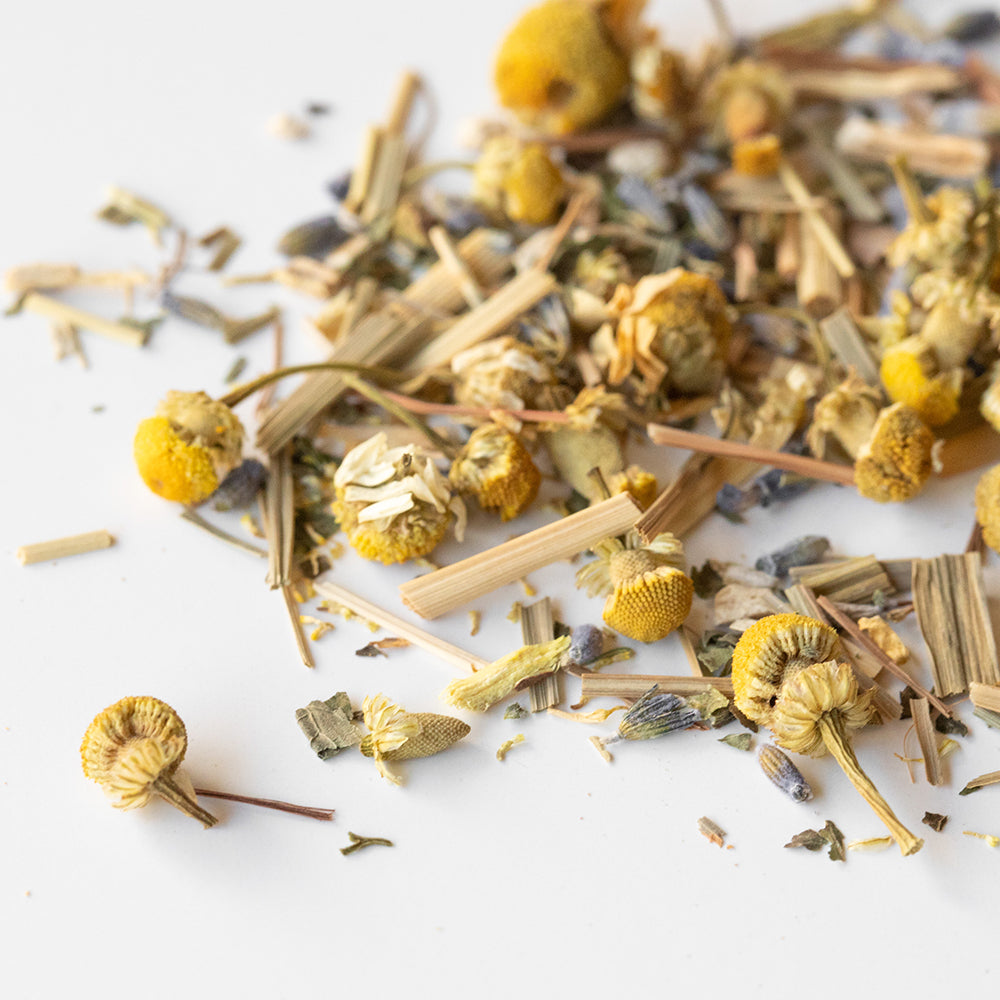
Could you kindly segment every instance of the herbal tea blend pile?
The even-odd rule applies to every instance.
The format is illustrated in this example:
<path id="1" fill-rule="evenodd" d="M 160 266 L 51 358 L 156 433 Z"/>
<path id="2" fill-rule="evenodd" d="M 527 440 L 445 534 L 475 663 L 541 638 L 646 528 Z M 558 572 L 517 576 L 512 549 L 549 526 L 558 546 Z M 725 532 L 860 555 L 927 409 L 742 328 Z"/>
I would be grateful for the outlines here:
<path id="1" fill-rule="evenodd" d="M 591 741 L 606 760 L 644 751 L 634 743 L 727 726 L 729 746 L 759 751 L 761 789 L 771 780 L 796 802 L 815 798 L 793 755 L 832 753 L 908 855 L 924 843 L 908 829 L 923 811 L 918 789 L 892 792 L 899 820 L 854 757 L 871 725 L 914 726 L 929 783 L 945 781 L 941 760 L 966 733 L 954 705 L 971 690 L 979 719 L 995 726 L 1000 677 L 981 565 L 999 537 L 1000 373 L 1000 77 L 977 54 L 977 44 L 1000 32 L 1000 18 L 973 12 L 936 36 L 891 2 L 838 10 L 760 37 L 738 37 L 719 9 L 719 41 L 694 53 L 646 19 L 643 0 L 550 0 L 526 11 L 499 42 L 492 73 L 500 110 L 466 129 L 472 152 L 462 163 L 426 161 L 415 123 L 424 92 L 416 74 L 403 74 L 386 120 L 369 128 L 355 164 L 329 187 L 333 202 L 287 230 L 266 273 L 240 272 L 239 236 L 221 226 L 194 240 L 156 204 L 115 187 L 99 215 L 111 225 L 143 225 L 166 250 L 158 274 L 36 262 L 7 272 L 12 309 L 48 319 L 59 355 L 82 354 L 91 333 L 142 348 L 165 322 L 191 322 L 238 346 L 247 338 L 274 338 L 275 369 L 244 381 L 236 361 L 226 390 L 206 392 L 199 375 L 149 401 L 130 446 L 142 482 L 194 524 L 267 560 L 266 583 L 280 594 L 303 663 L 339 613 L 386 630 L 357 654 L 392 659 L 408 643 L 432 652 L 457 675 L 426 693 L 466 717 L 405 710 L 374 686 L 310 702 L 295 715 L 312 749 L 324 760 L 356 745 L 396 784 L 388 764 L 445 751 L 475 729 L 480 712 L 543 712 L 606 728 Z M 821 529 L 743 567 L 720 551 L 700 567 L 687 563 L 684 539 L 709 518 L 739 520 L 756 506 L 806 504 L 814 480 L 838 483 L 890 517 L 895 504 L 919 504 L 929 481 L 983 467 L 968 552 L 886 562 L 863 553 L 832 554 Z M 97 718 L 84 744 L 85 771 L 127 805 L 160 793 L 208 825 L 215 821 L 174 778 L 187 742 L 183 723 L 158 699 L 128 698 Z M 283 309 L 232 316 L 184 287 L 195 266 L 217 274 L 221 288 L 279 285 L 301 298 L 325 352 L 309 364 L 282 367 Z M 491 596 L 502 586 L 563 562 L 565 590 L 589 596 L 591 621 L 559 622 L 553 595 L 532 595 L 511 610 L 523 634 L 509 649 L 476 649 L 477 616 L 504 614 Z M 414 567 L 413 577 L 375 603 L 356 594 L 338 564 L 348 546 L 367 561 Z M 126 295 L 126 315 L 92 313 L 71 303 L 79 287 Z M 468 651 L 435 635 L 434 618 L 472 613 Z M 124 716 L 150 704 L 161 714 L 167 750 Z M 842 836 L 806 831 L 790 843 L 845 856 Z M 917 620 L 931 670 L 909 663 L 905 634 Z M 444 566 L 430 563 L 445 539 L 461 556 Z M 301 123 L 286 121 L 275 135 L 301 138 Z M 666 479 L 677 450 L 693 453 Z M 95 733 L 109 740 L 100 768 Z"/>

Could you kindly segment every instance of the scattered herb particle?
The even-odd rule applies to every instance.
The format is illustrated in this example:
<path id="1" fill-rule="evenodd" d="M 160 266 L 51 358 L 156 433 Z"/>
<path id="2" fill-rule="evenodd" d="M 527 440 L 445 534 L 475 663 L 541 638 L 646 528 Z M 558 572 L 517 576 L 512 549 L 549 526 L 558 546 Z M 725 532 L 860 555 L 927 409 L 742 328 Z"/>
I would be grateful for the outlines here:
<path id="1" fill-rule="evenodd" d="M 242 374 L 246 368 L 248 360 L 245 356 L 238 356 L 235 360 L 225 375 L 223 380 L 225 384 L 230 384 L 236 381 Z"/>
<path id="2" fill-rule="evenodd" d="M 694 585 L 695 594 L 702 599 L 708 599 L 714 596 L 724 585 L 722 577 L 714 567 L 711 560 L 707 560 L 701 567 L 692 568 L 690 575 Z"/>
<path id="3" fill-rule="evenodd" d="M 956 717 L 948 717 L 940 713 L 935 720 L 935 728 L 937 732 L 948 735 L 959 735 L 963 737 L 968 736 L 969 730 L 966 724 Z"/>
<path id="4" fill-rule="evenodd" d="M 846 861 L 846 853 L 843 835 L 832 821 L 827 820 L 821 831 L 808 829 L 796 835 L 783 846 L 792 848 L 803 847 L 811 851 L 819 851 L 829 846 L 828 857 L 834 861 Z"/>
<path id="5" fill-rule="evenodd" d="M 514 702 L 508 706 L 504 713 L 503 719 L 519 720 L 531 714 L 517 702 Z"/>
<path id="6" fill-rule="evenodd" d="M 520 733 L 502 743 L 496 752 L 496 757 L 498 761 L 503 761 L 511 748 L 526 741 L 524 735 Z"/>
<path id="7" fill-rule="evenodd" d="M 393 842 L 387 839 L 378 837 L 364 837 L 348 831 L 348 835 L 352 843 L 346 847 L 340 848 L 340 852 L 345 856 L 371 846 L 381 846 L 394 847 Z"/>
<path id="8" fill-rule="evenodd" d="M 923 817 L 922 822 L 936 832 L 942 832 L 949 818 L 942 814 L 935 813 L 927 811 Z"/>
<path id="9" fill-rule="evenodd" d="M 362 738 L 360 730 L 353 723 L 353 709 L 346 693 L 340 692 L 325 701 L 314 700 L 305 707 L 295 711 L 296 721 L 316 755 L 324 760 L 338 753 L 343 749 L 359 744 Z"/>
<path id="10" fill-rule="evenodd" d="M 749 733 L 745 733 L 731 734 L 723 737 L 717 740 L 740 751 L 749 751 L 752 746 L 752 735 Z"/>
<path id="11" fill-rule="evenodd" d="M 697 821 L 699 832 L 704 836 L 719 847 L 723 847 L 725 843 L 725 831 L 711 820 L 706 817 L 702 817 Z"/>

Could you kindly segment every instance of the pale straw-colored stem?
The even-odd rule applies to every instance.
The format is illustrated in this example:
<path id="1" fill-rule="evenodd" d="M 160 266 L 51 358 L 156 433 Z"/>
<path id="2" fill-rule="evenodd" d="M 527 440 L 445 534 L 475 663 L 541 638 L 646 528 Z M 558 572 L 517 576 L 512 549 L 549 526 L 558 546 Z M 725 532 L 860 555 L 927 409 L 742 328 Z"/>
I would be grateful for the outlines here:
<path id="1" fill-rule="evenodd" d="M 134 347 L 142 347 L 149 336 L 145 330 L 110 320 L 35 292 L 25 295 L 20 304 L 21 308 L 53 320 L 62 321 Z"/>
<path id="2" fill-rule="evenodd" d="M 734 697 L 731 677 L 720 677 L 672 675 L 608 674 L 593 672 L 581 675 L 582 690 L 581 694 L 583 698 L 597 697 L 638 698 L 655 685 L 663 692 L 681 695 L 698 694 L 712 688 L 729 698 Z"/>
<path id="3" fill-rule="evenodd" d="M 489 666 L 490 661 L 468 652 L 429 633 L 334 583 L 322 582 L 315 584 L 315 589 L 320 595 L 333 601 L 365 619 L 372 621 L 393 634 L 435 655 L 446 662 L 466 671 L 476 671 Z"/>
<path id="4" fill-rule="evenodd" d="M 840 713 L 833 711 L 822 716 L 817 723 L 825 745 L 854 786 L 885 825 L 905 856 L 916 853 L 923 845 L 923 840 L 913 835 L 899 820 L 860 765 L 846 734 Z"/>
<path id="5" fill-rule="evenodd" d="M 19 547 L 14 554 L 22 566 L 90 552 L 110 547 L 115 543 L 114 537 L 106 530 L 94 531 Z"/>
<path id="6" fill-rule="evenodd" d="M 436 618 L 502 586 L 515 582 L 530 573 L 560 560 L 570 558 L 605 538 L 618 535 L 631 528 L 640 511 L 637 505 L 628 493 L 622 493 L 591 507 L 454 564 L 437 570 L 401 585 L 400 593 L 404 603 L 424 618 Z"/>

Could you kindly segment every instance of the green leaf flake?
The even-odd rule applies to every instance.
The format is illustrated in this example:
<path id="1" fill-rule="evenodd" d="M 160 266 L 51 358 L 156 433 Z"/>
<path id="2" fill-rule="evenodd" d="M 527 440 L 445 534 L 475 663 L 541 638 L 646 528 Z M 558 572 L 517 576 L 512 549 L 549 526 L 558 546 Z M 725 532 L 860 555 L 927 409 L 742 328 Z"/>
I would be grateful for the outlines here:
<path id="1" fill-rule="evenodd" d="M 750 751 L 752 744 L 752 734 L 745 732 L 741 733 L 731 734 L 717 740 L 741 751 Z"/>
<path id="2" fill-rule="evenodd" d="M 314 752 L 324 760 L 338 753 L 343 749 L 359 744 L 361 740 L 361 731 L 352 721 L 353 709 L 346 693 L 340 692 L 325 701 L 314 700 L 304 708 L 296 709 L 296 720 Z"/>

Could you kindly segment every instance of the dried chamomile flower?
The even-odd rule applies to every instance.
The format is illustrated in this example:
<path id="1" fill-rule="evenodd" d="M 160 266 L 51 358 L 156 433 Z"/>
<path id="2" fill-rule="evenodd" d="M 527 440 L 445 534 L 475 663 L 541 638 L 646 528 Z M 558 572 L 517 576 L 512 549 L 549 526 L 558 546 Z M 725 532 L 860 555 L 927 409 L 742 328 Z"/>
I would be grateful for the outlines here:
<path id="1" fill-rule="evenodd" d="M 511 693 L 520 681 L 532 676 L 553 672 L 565 665 L 571 641 L 570 636 L 564 636 L 542 643 L 526 645 L 499 659 L 469 676 L 455 680 L 442 693 L 441 698 L 452 706 L 472 711 L 484 711 Z"/>
<path id="2" fill-rule="evenodd" d="M 737 141 L 734 145 L 732 151 L 733 168 L 736 173 L 753 177 L 771 177 L 777 173 L 782 159 L 782 147 L 779 139 L 773 132 Z"/>
<path id="3" fill-rule="evenodd" d="M 587 249 L 582 250 L 575 261 L 571 279 L 573 285 L 577 286 L 599 297 L 603 300 L 607 300 L 618 285 L 631 283 L 633 279 L 628 259 L 618 248 L 608 245 L 599 250 Z"/>
<path id="4" fill-rule="evenodd" d="M 705 95 L 706 112 L 720 138 L 725 137 L 731 144 L 779 131 L 792 105 L 793 95 L 784 72 L 775 66 L 746 59 L 719 71 L 710 82 Z"/>
<path id="5" fill-rule="evenodd" d="M 524 145 L 511 135 L 499 135 L 488 140 L 473 170 L 473 198 L 490 209 L 501 211 L 512 221 L 538 226 L 546 225 L 554 221 L 566 196 L 566 184 L 560 170 L 544 146 L 536 143 Z"/>
<path id="6" fill-rule="evenodd" d="M 498 510 L 502 521 L 508 521 L 519 515 L 534 501 L 542 478 L 529 453 L 517 436 L 498 425 L 490 423 L 476 429 L 462 448 L 449 471 L 449 481 L 459 493 L 475 495 L 481 507 L 488 510 Z"/>
<path id="7" fill-rule="evenodd" d="M 140 474 L 147 486 L 156 494 L 166 499 L 186 504 L 199 504 L 209 497 L 232 470 L 242 462 L 243 427 L 226 404 L 213 400 L 203 392 L 184 392 L 171 390 L 157 408 L 156 415 L 142 421 L 137 429 L 133 445 L 134 458 Z"/>
<path id="8" fill-rule="evenodd" d="M 839 445 L 853 461 L 870 436 L 883 405 L 883 398 L 878 389 L 871 386 L 852 373 L 848 378 L 822 397 L 816 404 L 806 438 L 807 443 L 813 454 L 822 459 L 827 457 L 830 437 Z"/>
<path id="9" fill-rule="evenodd" d="M 639 504 L 644 511 L 658 496 L 658 484 L 655 475 L 636 465 L 631 465 L 621 472 L 615 473 L 608 478 L 607 485 L 611 495 L 628 492 Z"/>
<path id="10" fill-rule="evenodd" d="M 804 615 L 780 614 L 761 619 L 743 633 L 733 652 L 732 671 L 735 704 L 749 719 L 770 728 L 778 744 L 785 749 L 814 756 L 830 752 L 864 798 L 885 824 L 905 855 L 917 852 L 923 843 L 902 825 L 860 766 L 850 744 L 848 732 L 866 725 L 872 718 L 872 692 L 861 692 L 850 667 L 830 660 L 837 639 L 834 629 Z"/>
<path id="11" fill-rule="evenodd" d="M 981 527 L 984 541 L 995 551 L 1000 552 L 1000 465 L 995 465 L 986 471 L 979 479 L 975 492 L 976 519 Z"/>
<path id="12" fill-rule="evenodd" d="M 154 795 L 159 795 L 186 814 L 197 819 L 207 828 L 216 824 L 218 820 L 197 804 L 192 786 L 179 769 L 187 748 L 186 728 L 176 712 L 164 702 L 152 697 L 126 697 L 107 708 L 96 716 L 86 731 L 81 746 L 82 767 L 85 775 L 100 785 L 115 807 L 124 810 L 146 806 Z"/>
<path id="13" fill-rule="evenodd" d="M 894 267 L 914 263 L 927 267 L 935 267 L 961 253 L 969 241 L 971 224 L 976 210 L 974 199 L 966 189 L 943 186 L 926 198 L 909 204 L 910 220 L 888 249 L 887 258 Z"/>
<path id="14" fill-rule="evenodd" d="M 854 469 L 855 485 L 861 495 L 880 502 L 897 502 L 909 500 L 921 492 L 933 469 L 934 436 L 915 411 L 901 403 L 896 403 L 880 413 L 868 441 L 857 454 Z"/>
<path id="15" fill-rule="evenodd" d="M 660 124 L 667 120 L 683 119 L 690 109 L 691 90 L 686 78 L 685 64 L 681 54 L 661 45 L 654 36 L 637 45 L 632 52 L 629 66 L 631 82 L 630 87 L 630 103 L 637 116 Z"/>
<path id="16" fill-rule="evenodd" d="M 412 444 L 389 449 L 385 433 L 380 433 L 348 452 L 334 476 L 336 495 L 332 508 L 351 544 L 362 556 L 388 564 L 426 555 L 439 543 L 454 518 L 456 537 L 461 538 L 464 531 L 465 509 L 461 499 L 452 495 L 451 487 L 425 451 Z"/>
<path id="17" fill-rule="evenodd" d="M 582 0 L 548 0 L 524 13 L 501 43 L 494 67 L 494 81 L 501 104 L 510 109 L 523 123 L 547 133 L 566 134 L 596 123 L 610 112 L 624 98 L 628 84 L 627 56 L 616 45 L 596 5 Z"/>
<path id="18" fill-rule="evenodd" d="M 913 335 L 887 349 L 883 355 L 880 366 L 880 379 L 891 401 L 908 405 L 930 426 L 944 425 L 958 413 L 961 392 L 965 377 L 964 369 L 957 367 L 941 370 L 934 347 L 923 341 L 919 335 Z"/>
<path id="19" fill-rule="evenodd" d="M 648 545 L 643 545 L 635 532 L 629 532 L 626 545 L 616 538 L 609 538 L 594 546 L 595 560 L 580 569 L 576 575 L 576 586 L 586 589 L 588 596 L 608 594 L 602 615 L 606 624 L 628 638 L 644 642 L 652 642 L 664 637 L 681 625 L 689 613 L 693 595 L 693 583 L 680 567 L 684 565 L 683 545 L 671 533 L 663 533 Z"/>
<path id="20" fill-rule="evenodd" d="M 635 367 L 642 376 L 649 392 L 661 388 L 681 394 L 711 393 L 718 389 L 724 372 L 724 360 L 731 333 L 727 302 L 717 283 L 706 275 L 676 268 L 668 272 L 644 277 L 632 288 L 622 285 L 616 290 L 611 306 L 619 317 L 615 337 L 615 353 L 608 372 L 608 381 L 614 385 L 620 384 Z"/>
<path id="21" fill-rule="evenodd" d="M 431 756 L 446 749 L 470 732 L 470 725 L 457 718 L 431 713 L 409 713 L 382 694 L 364 698 L 362 707 L 365 726 L 370 730 L 361 741 L 360 750 L 364 756 L 373 758 L 381 775 L 396 784 L 402 784 L 402 778 L 392 772 L 387 763 Z"/>
<path id="22" fill-rule="evenodd" d="M 452 359 L 451 368 L 456 380 L 454 393 L 456 401 L 461 405 L 502 409 L 526 409 L 537 408 L 542 390 L 555 382 L 554 373 L 538 352 L 509 336 L 494 339 L 461 352 Z"/>

